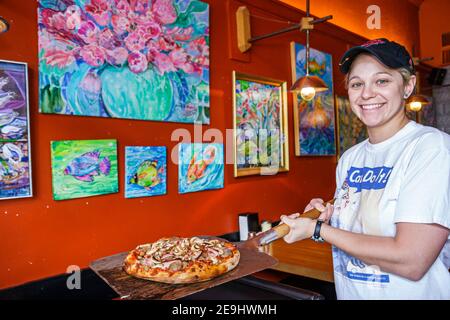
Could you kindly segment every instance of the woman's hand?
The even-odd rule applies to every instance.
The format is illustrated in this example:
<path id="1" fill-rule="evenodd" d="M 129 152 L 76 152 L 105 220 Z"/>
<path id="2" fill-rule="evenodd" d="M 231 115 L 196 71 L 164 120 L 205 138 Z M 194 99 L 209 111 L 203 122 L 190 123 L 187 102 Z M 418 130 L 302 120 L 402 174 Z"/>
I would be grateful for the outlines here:
<path id="1" fill-rule="evenodd" d="M 289 226 L 290 230 L 288 234 L 282 238 L 288 243 L 291 243 L 305 239 L 311 238 L 314 232 L 315 224 L 315 220 L 308 218 L 299 218 L 299 214 L 297 213 L 287 216 L 283 215 L 279 218 L 282 222 Z"/>
<path id="2" fill-rule="evenodd" d="M 316 209 L 321 212 L 320 217 L 319 215 L 318 219 L 323 221 L 328 224 L 330 219 L 331 219 L 332 213 L 333 215 L 334 206 L 328 203 L 324 207 L 324 200 L 319 198 L 315 198 L 311 200 L 309 204 L 305 207 L 304 212 L 308 211 L 312 209 Z"/>

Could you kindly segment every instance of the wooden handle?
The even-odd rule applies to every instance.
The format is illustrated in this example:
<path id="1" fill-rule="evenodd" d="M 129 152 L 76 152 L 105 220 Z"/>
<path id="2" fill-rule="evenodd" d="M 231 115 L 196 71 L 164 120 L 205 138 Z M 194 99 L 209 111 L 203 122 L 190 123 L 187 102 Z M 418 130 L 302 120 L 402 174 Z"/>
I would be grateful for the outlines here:
<path id="1" fill-rule="evenodd" d="M 277 233 L 279 239 L 280 238 L 281 238 L 288 234 L 290 229 L 289 226 L 283 223 L 276 226 L 272 229 Z M 313 219 L 317 219 L 320 215 L 322 213 L 318 210 L 314 208 L 300 215 L 299 217 L 304 217 Z M 333 204 L 335 200 L 336 199 L 332 199 L 332 200 L 325 202 L 324 205 L 325 207 L 329 202 L 329 204 Z"/>

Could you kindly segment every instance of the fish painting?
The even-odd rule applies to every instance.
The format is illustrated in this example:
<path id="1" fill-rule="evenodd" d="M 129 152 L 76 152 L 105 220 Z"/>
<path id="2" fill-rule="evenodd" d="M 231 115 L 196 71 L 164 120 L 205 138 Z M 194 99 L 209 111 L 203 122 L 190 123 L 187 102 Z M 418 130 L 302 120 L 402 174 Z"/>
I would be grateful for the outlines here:
<path id="1" fill-rule="evenodd" d="M 179 169 L 178 173 L 179 187 L 179 193 L 181 194 L 206 190 L 219 189 L 224 188 L 224 151 L 223 144 L 215 143 L 191 143 L 179 143 Z"/>
<path id="2" fill-rule="evenodd" d="M 118 180 L 117 141 L 112 139 L 107 139 L 103 140 L 83 140 L 51 141 L 53 196 L 55 200 L 62 200 L 71 199 L 101 195 L 118 192 Z"/>
<path id="3" fill-rule="evenodd" d="M 133 198 L 163 195 L 166 193 L 167 187 L 166 181 L 167 161 L 167 152 L 165 146 L 127 146 L 125 149 L 125 198 Z"/>
<path id="4" fill-rule="evenodd" d="M 160 174 L 164 172 L 164 167 L 162 166 L 158 167 L 158 163 L 156 160 L 152 161 L 150 160 L 146 160 L 139 166 L 135 174 L 130 180 L 130 184 L 136 184 L 148 190 L 162 182 L 161 181 Z"/>
<path id="5" fill-rule="evenodd" d="M 203 157 L 197 161 L 197 154 L 194 154 L 189 164 L 187 174 L 187 182 L 192 183 L 195 181 L 204 177 L 205 171 L 210 164 L 214 161 L 216 154 L 216 147 L 209 145 L 211 146 L 207 146 L 203 153 Z"/>
<path id="6" fill-rule="evenodd" d="M 111 163 L 108 157 L 105 157 L 100 160 L 100 151 L 96 150 L 94 151 L 85 153 L 71 161 L 68 166 L 64 170 L 64 175 L 70 175 L 77 179 L 81 181 L 90 182 L 94 181 L 94 177 L 102 174 L 106 176 L 110 174 Z"/>

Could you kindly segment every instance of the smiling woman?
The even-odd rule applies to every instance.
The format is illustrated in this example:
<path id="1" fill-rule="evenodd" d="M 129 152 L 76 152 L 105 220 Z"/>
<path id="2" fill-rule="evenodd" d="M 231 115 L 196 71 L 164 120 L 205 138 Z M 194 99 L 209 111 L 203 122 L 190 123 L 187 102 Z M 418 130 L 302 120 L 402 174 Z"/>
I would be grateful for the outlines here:
<path id="1" fill-rule="evenodd" d="M 323 212 L 317 221 L 306 218 L 280 217 L 292 229 L 285 239 L 288 243 L 312 237 L 316 240 L 325 240 L 333 245 L 334 277 L 338 299 L 450 299 L 450 275 L 445 257 L 450 251 L 449 231 L 450 227 L 450 136 L 434 128 L 423 126 L 407 119 L 405 112 L 405 101 L 413 92 L 416 82 L 415 69 L 410 55 L 403 46 L 385 39 L 378 39 L 350 49 L 344 55 L 340 64 L 341 71 L 346 74 L 348 94 L 352 111 L 366 126 L 369 138 L 347 150 L 339 160 L 336 176 L 335 206 L 324 206 L 322 199 L 313 199 L 305 210 L 316 208 Z"/>
<path id="2" fill-rule="evenodd" d="M 360 54 L 355 60 L 348 76 L 348 91 L 350 103 L 353 111 L 356 115 L 367 127 L 369 138 L 371 142 L 376 143 L 380 142 L 394 135 L 398 129 L 406 125 L 409 121 L 406 115 L 404 106 L 405 100 L 413 90 L 416 80 L 414 75 L 404 73 L 405 78 L 399 70 L 392 69 L 384 65 L 376 58 L 368 54 Z"/>

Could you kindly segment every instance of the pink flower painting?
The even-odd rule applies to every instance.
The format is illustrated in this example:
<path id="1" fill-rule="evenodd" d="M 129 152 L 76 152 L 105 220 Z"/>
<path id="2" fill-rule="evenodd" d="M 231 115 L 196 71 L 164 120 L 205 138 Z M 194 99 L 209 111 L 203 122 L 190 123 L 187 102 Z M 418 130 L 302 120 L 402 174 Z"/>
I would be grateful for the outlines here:
<path id="1" fill-rule="evenodd" d="M 47 1 L 39 0 L 38 14 L 39 38 L 40 112 L 47 113 L 124 118 L 191 123 L 195 122 L 209 123 L 209 5 L 199 0 L 86 0 L 84 5 L 74 0 Z M 90 90 L 90 99 L 86 97 L 85 83 L 90 83 L 96 78 L 95 90 Z M 92 101 L 92 92 L 97 92 L 100 87 L 97 98 Z"/>

